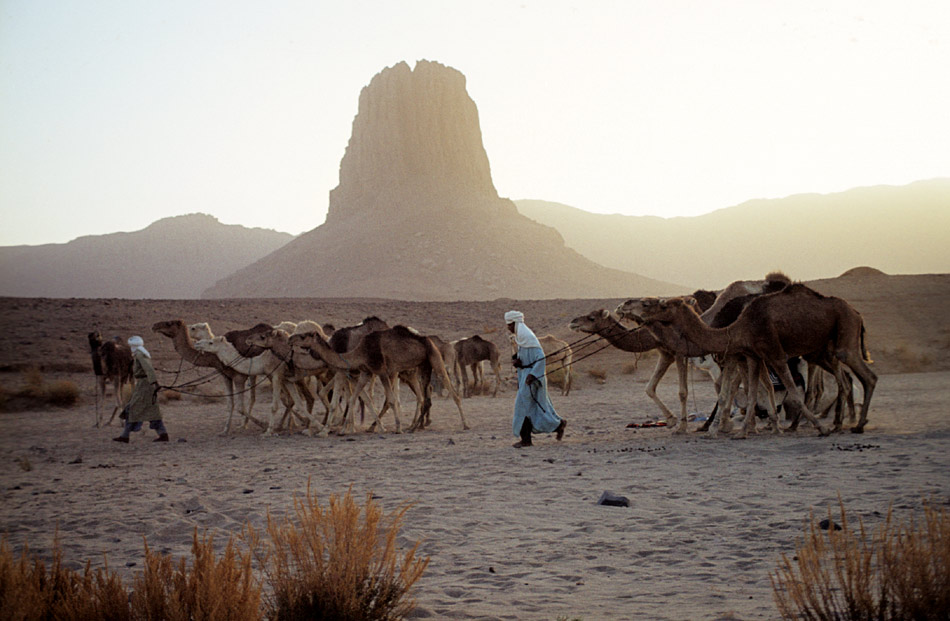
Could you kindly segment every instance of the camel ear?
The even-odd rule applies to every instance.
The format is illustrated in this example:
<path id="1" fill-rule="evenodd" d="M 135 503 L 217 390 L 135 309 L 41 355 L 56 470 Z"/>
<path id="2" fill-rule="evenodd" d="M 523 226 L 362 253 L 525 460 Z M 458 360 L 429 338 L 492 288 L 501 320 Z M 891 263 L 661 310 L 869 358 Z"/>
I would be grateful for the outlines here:
<path id="1" fill-rule="evenodd" d="M 684 298 L 686 305 L 692 307 L 696 307 L 698 304 L 697 300 L 693 297 L 689 296 L 691 297 L 688 297 Z"/>
<path id="2" fill-rule="evenodd" d="M 604 318 L 609 318 L 610 314 L 610 312 L 606 309 L 601 309 L 601 317 Z"/>

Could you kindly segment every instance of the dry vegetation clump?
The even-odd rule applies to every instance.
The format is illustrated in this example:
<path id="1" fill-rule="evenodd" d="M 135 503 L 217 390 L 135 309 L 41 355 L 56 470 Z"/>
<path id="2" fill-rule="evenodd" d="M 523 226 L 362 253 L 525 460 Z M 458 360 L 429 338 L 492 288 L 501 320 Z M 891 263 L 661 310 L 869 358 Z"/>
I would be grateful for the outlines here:
<path id="1" fill-rule="evenodd" d="M 229 619 L 235 621 L 260 619 L 261 588 L 252 571 L 250 554 L 240 554 L 234 547 L 233 539 L 229 539 L 222 558 L 215 559 L 212 536 L 198 537 L 197 527 L 193 533 L 192 564 L 189 569 L 184 558 L 175 566 L 170 556 L 153 553 L 145 542 L 145 570 L 134 580 L 130 602 L 133 619 L 161 619 L 173 621 Z"/>
<path id="2" fill-rule="evenodd" d="M 82 572 L 64 568 L 58 539 L 54 544 L 50 569 L 25 547 L 19 558 L 15 558 L 5 537 L 0 542 L 0 618 L 24 620 L 84 620 L 89 619 L 189 621 L 283 619 L 400 620 L 416 606 L 409 593 L 429 562 L 416 557 L 418 543 L 403 555 L 397 551 L 397 537 L 407 505 L 385 516 L 368 495 L 365 507 L 359 507 L 349 492 L 341 498 L 330 496 L 328 507 L 321 507 L 308 489 L 305 499 L 295 499 L 295 520 L 268 520 L 265 539 L 247 524 L 243 541 L 249 544 L 248 551 L 239 551 L 230 537 L 222 555 L 216 558 L 212 536 L 200 537 L 194 530 L 191 562 L 152 552 L 145 541 L 144 571 L 136 575 L 129 589 L 109 567 L 93 571 L 89 562 Z M 266 589 L 266 603 L 261 592 Z"/>
<path id="3" fill-rule="evenodd" d="M 841 530 L 820 528 L 813 515 L 804 541 L 796 547 L 796 555 L 791 559 L 784 555 L 775 574 L 770 574 L 775 601 L 780 614 L 784 619 L 946 619 L 950 604 L 950 516 L 945 509 L 934 508 L 931 503 L 925 503 L 923 520 L 919 523 L 913 516 L 908 523 L 896 523 L 890 509 L 884 522 L 870 538 L 861 519 L 856 532 L 849 527 L 844 507 L 839 498 Z"/>
<path id="4" fill-rule="evenodd" d="M 78 404 L 80 398 L 80 389 L 74 382 L 67 380 L 56 380 L 49 383 L 40 369 L 34 366 L 23 371 L 21 385 L 18 389 L 0 389 L 0 411 L 10 411 L 40 408 L 45 406 L 68 407 Z"/>
<path id="5" fill-rule="evenodd" d="M 342 498 L 330 495 L 327 507 L 321 506 L 308 487 L 305 498 L 295 498 L 294 518 L 275 519 L 268 515 L 267 540 L 248 526 L 246 537 L 258 563 L 262 567 L 271 590 L 265 601 L 267 616 L 277 619 L 397 619 L 403 617 L 416 606 L 409 592 L 428 564 L 428 558 L 416 558 L 418 542 L 401 556 L 396 548 L 396 539 L 408 505 L 385 517 L 369 494 L 362 510 L 348 491 Z"/>
<path id="6" fill-rule="evenodd" d="M 587 374 L 595 380 L 599 384 L 605 384 L 607 380 L 608 375 L 606 370 L 602 368 L 596 367 L 598 368 L 592 368 L 587 371 Z"/>
<path id="7" fill-rule="evenodd" d="M 63 567 L 61 553 L 58 543 L 54 546 L 52 562 L 49 568 L 25 548 L 19 558 L 15 558 L 5 538 L 0 543 L 0 608 L 3 618 L 27 621 L 46 619 L 110 619 L 121 620 L 130 619 L 127 594 L 118 576 L 106 568 L 93 571 L 88 563 L 82 573 Z"/>

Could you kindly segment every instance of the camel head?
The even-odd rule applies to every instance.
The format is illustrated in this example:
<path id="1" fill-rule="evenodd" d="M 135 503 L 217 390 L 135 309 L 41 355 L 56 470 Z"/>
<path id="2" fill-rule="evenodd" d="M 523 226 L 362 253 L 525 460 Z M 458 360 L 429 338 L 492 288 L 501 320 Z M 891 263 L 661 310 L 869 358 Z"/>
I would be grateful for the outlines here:
<path id="1" fill-rule="evenodd" d="M 174 319 L 176 320 L 161 321 L 154 323 L 151 329 L 154 332 L 159 333 L 171 338 L 174 338 L 179 331 L 183 328 L 184 325 L 181 319 Z"/>
<path id="2" fill-rule="evenodd" d="M 289 343 L 295 353 L 310 353 L 318 340 L 322 342 L 325 346 L 330 347 L 324 337 L 319 333 L 315 331 L 313 332 L 298 333 L 289 336 Z"/>
<path id="3" fill-rule="evenodd" d="M 661 302 L 660 298 L 652 297 L 646 297 L 642 298 L 637 298 L 629 299 L 617 307 L 615 311 L 622 319 L 631 320 L 639 324 L 644 323 L 642 316 L 644 311 Z"/>
<path id="4" fill-rule="evenodd" d="M 195 340 L 210 339 L 214 337 L 209 324 L 205 322 L 188 325 L 188 332 L 190 337 Z"/>
<path id="5" fill-rule="evenodd" d="M 688 312 L 698 316 L 697 310 L 698 304 L 695 298 L 691 296 L 664 298 L 645 298 L 629 300 L 621 305 L 618 309 L 618 313 L 622 316 L 633 320 L 640 324 L 659 323 L 672 323 L 684 312 Z"/>
<path id="6" fill-rule="evenodd" d="M 199 351 L 209 352 L 213 352 L 221 348 L 227 342 L 223 335 L 211 338 L 203 338 L 194 341 L 194 348 Z"/>
<path id="7" fill-rule="evenodd" d="M 273 347 L 275 343 L 282 342 L 287 342 L 291 335 L 285 330 L 279 328 L 275 328 L 269 331 L 260 332 L 247 336 L 245 340 L 246 344 L 252 346 L 258 346 L 268 349 Z"/>
<path id="8" fill-rule="evenodd" d="M 579 332 L 591 334 L 595 334 L 608 327 L 616 321 L 611 312 L 606 309 L 599 309 L 573 319 L 569 325 L 570 329 Z"/>

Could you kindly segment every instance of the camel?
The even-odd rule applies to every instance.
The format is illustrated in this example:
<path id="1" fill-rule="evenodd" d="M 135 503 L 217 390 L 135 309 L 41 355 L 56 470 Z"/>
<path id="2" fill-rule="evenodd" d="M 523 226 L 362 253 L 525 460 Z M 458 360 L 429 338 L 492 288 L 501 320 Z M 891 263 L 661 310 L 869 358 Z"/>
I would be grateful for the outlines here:
<path id="1" fill-rule="evenodd" d="M 800 284 L 791 284 L 781 291 L 760 296 L 750 302 L 735 322 L 724 328 L 713 328 L 704 323 L 689 300 L 681 298 L 641 303 L 639 318 L 650 329 L 656 326 L 673 326 L 685 338 L 708 352 L 746 356 L 750 362 L 747 374 L 747 393 L 750 399 L 743 432 L 749 432 L 757 391 L 748 388 L 754 385 L 764 371 L 763 364 L 771 368 L 789 390 L 786 406 L 795 414 L 801 412 L 818 430 L 823 437 L 829 433 L 805 405 L 803 392 L 796 385 L 785 362 L 792 356 L 821 356 L 827 351 L 857 375 L 864 389 L 864 399 L 861 417 L 853 432 L 862 433 L 867 420 L 868 408 L 877 378 L 866 363 L 870 361 L 864 343 L 865 327 L 860 314 L 849 304 L 840 298 L 824 296 Z M 719 410 L 725 412 L 725 391 L 720 391 Z"/>
<path id="2" fill-rule="evenodd" d="M 195 341 L 194 346 L 197 350 L 211 353 L 217 356 L 221 362 L 239 372 L 249 376 L 263 375 L 270 379 L 272 386 L 272 398 L 269 422 L 263 435 L 268 436 L 275 432 L 275 418 L 281 403 L 281 395 L 284 390 L 290 395 L 292 402 L 286 409 L 285 414 L 293 412 L 295 408 L 303 410 L 303 414 L 297 412 L 297 417 L 309 419 L 311 425 L 303 432 L 308 435 L 326 435 L 326 431 L 321 423 L 310 416 L 310 411 L 307 400 L 300 394 L 287 365 L 270 350 L 254 345 L 245 344 L 246 349 L 251 351 L 260 350 L 259 354 L 248 356 L 242 355 L 226 336 L 217 336 L 212 338 Z M 256 332 L 251 330 L 238 332 L 246 333 L 245 340 Z M 266 330 L 273 330 L 268 325 Z"/>
<path id="3" fill-rule="evenodd" d="M 249 421 L 253 422 L 263 428 L 267 428 L 262 422 L 251 415 L 250 406 L 245 411 L 243 395 L 244 387 L 248 380 L 248 376 L 226 365 L 215 355 L 197 350 L 189 333 L 189 327 L 180 319 L 156 322 L 152 327 L 152 331 L 172 339 L 173 345 L 177 353 L 186 361 L 196 367 L 211 368 L 219 372 L 225 384 L 225 389 L 228 400 L 228 417 L 222 434 L 227 435 L 230 431 L 235 404 L 235 395 L 238 399 L 238 410 L 245 418 L 245 424 Z M 251 404 L 253 405 L 253 390 Z"/>
<path id="4" fill-rule="evenodd" d="M 322 425 L 328 424 L 331 411 L 331 407 L 324 390 L 332 380 L 333 374 L 324 362 L 316 360 L 310 356 L 295 354 L 290 340 L 292 336 L 283 329 L 275 328 L 268 332 L 261 332 L 253 334 L 246 338 L 248 345 L 256 346 L 269 350 L 278 358 L 284 362 L 292 375 L 292 379 L 301 393 L 309 393 L 310 389 L 305 380 L 313 377 L 318 381 L 316 395 L 324 405 L 326 412 Z M 315 399 L 311 396 L 304 407 L 312 414 L 312 409 Z M 322 329 L 316 324 L 316 332 L 323 336 Z M 296 407 L 302 407 L 298 402 Z"/>
<path id="5" fill-rule="evenodd" d="M 546 363 L 546 375 L 555 377 L 555 381 L 560 378 L 562 396 L 568 396 L 572 387 L 573 375 L 572 361 L 573 353 L 570 346 L 565 342 L 549 334 L 538 339 L 545 353 Z"/>
<path id="6" fill-rule="evenodd" d="M 657 348 L 659 355 L 655 368 L 646 388 L 646 393 L 660 409 L 668 424 L 672 427 L 678 419 L 663 402 L 656 391 L 657 386 L 671 365 L 675 362 L 678 374 L 681 411 L 678 424 L 675 428 L 675 433 L 685 433 L 687 429 L 687 404 L 688 392 L 686 355 L 697 355 L 701 351 L 697 348 L 684 348 L 678 351 L 674 351 L 662 345 L 659 339 L 646 328 L 627 329 L 607 309 L 600 309 L 573 319 L 569 324 L 571 329 L 579 332 L 599 335 L 616 348 L 633 353 L 643 353 Z"/>
<path id="7" fill-rule="evenodd" d="M 498 348 L 495 344 L 482 338 L 479 334 L 455 342 L 454 348 L 461 377 L 461 382 L 464 398 L 472 397 L 472 393 L 484 380 L 481 365 L 481 361 L 488 360 L 495 374 L 496 381 L 492 397 L 496 396 L 501 383 L 500 366 L 500 356 Z M 473 382 L 471 389 L 469 387 L 467 373 L 468 368 L 472 370 Z"/>
<path id="8" fill-rule="evenodd" d="M 96 381 L 96 414 L 95 427 L 100 427 L 103 418 L 100 407 L 105 398 L 106 384 L 111 381 L 115 398 L 115 405 L 106 425 L 110 425 L 115 416 L 124 406 L 122 395 L 123 387 L 126 383 L 132 385 L 132 356 L 130 348 L 117 337 L 111 341 L 102 342 L 101 334 L 97 331 L 88 333 L 88 339 Z"/>
<path id="9" fill-rule="evenodd" d="M 389 408 L 393 408 L 397 433 L 401 431 L 400 410 L 399 401 L 394 396 L 394 380 L 403 371 L 419 371 L 407 378 L 418 401 L 417 412 L 409 431 L 421 428 L 431 406 L 427 388 L 433 371 L 438 372 L 446 386 L 452 385 L 441 355 L 431 340 L 404 326 L 396 326 L 390 329 L 371 332 L 365 335 L 354 348 L 342 354 L 335 351 L 328 342 L 314 333 L 297 336 L 302 338 L 295 341 L 295 346 L 314 352 L 330 366 L 343 371 L 359 370 L 360 374 L 357 384 L 351 395 L 347 411 L 352 412 L 358 395 L 373 376 L 381 380 L 385 393 L 385 400 L 377 418 L 377 424 L 382 427 L 379 420 Z M 459 412 L 463 430 L 468 429 L 459 396 L 454 390 L 450 390 Z"/>

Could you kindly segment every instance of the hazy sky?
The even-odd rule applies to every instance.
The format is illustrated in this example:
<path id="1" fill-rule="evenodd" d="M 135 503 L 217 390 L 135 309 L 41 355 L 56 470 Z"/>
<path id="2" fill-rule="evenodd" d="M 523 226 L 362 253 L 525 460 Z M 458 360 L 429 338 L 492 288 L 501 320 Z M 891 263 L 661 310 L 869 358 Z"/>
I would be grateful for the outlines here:
<path id="1" fill-rule="evenodd" d="M 495 185 L 502 197 L 553 200 L 594 212 L 668 216 L 701 214 L 748 200 L 950 176 L 950 1 L 848 1 L 586 0 L 575 2 L 538 1 L 434 0 L 256 2 L 183 0 L 0 0 L 0 245 L 64 242 L 82 235 L 137 230 L 164 216 L 208 212 L 224 222 L 300 233 L 322 224 L 357 110 L 359 92 L 380 71 L 401 61 L 434 60 L 462 71 L 477 108 Z"/>

